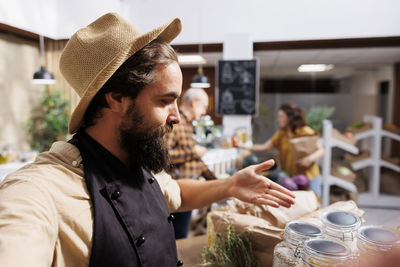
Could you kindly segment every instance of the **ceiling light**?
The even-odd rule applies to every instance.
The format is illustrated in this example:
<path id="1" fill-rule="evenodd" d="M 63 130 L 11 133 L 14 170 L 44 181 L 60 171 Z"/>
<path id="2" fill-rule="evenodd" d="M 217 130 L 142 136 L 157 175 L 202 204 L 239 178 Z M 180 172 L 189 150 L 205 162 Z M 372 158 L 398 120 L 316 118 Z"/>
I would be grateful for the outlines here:
<path id="1" fill-rule="evenodd" d="M 334 65 L 332 64 L 304 64 L 300 66 L 299 66 L 297 70 L 300 72 L 321 72 L 328 71 L 334 68 Z"/>
<path id="2" fill-rule="evenodd" d="M 179 64 L 184 65 L 198 65 L 205 64 L 206 62 L 205 58 L 200 55 L 178 55 L 178 58 Z"/>
<path id="3" fill-rule="evenodd" d="M 45 65 L 44 45 L 44 39 L 42 35 L 40 35 L 40 55 L 41 65 L 40 70 L 34 73 L 33 78 L 31 81 L 33 85 L 34 84 L 46 85 L 55 84 L 55 82 L 53 74 L 47 71 L 44 65 Z"/>
<path id="4" fill-rule="evenodd" d="M 35 72 L 32 80 L 32 84 L 39 84 L 44 85 L 51 84 L 55 84 L 55 81 L 53 76 L 52 73 L 48 72 L 44 66 L 41 66 L 39 71 Z"/>

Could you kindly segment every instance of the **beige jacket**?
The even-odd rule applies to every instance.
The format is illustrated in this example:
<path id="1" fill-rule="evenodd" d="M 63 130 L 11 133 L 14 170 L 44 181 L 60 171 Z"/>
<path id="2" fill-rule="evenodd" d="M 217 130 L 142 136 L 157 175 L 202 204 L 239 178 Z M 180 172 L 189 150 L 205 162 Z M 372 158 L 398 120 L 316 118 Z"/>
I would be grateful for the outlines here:
<path id="1" fill-rule="evenodd" d="M 93 213 L 92 205 L 83 174 L 82 160 L 79 150 L 71 144 L 64 142 L 55 142 L 50 150 L 39 155 L 34 163 L 27 165 L 5 178 L 0 187 L 0 266 L 15 267 L 72 266 L 70 267 L 88 266 L 90 254 L 93 229 Z M 179 207 L 181 202 L 179 185 L 168 175 L 164 174 L 156 176 L 167 202 L 170 211 L 174 211 Z"/>

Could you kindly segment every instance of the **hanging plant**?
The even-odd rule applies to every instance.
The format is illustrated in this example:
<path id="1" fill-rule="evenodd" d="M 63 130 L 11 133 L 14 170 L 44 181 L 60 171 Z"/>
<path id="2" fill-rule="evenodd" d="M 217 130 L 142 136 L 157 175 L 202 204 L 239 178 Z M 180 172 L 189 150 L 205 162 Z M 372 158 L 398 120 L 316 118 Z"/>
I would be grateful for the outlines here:
<path id="1" fill-rule="evenodd" d="M 38 107 L 33 112 L 32 116 L 27 123 L 27 128 L 30 135 L 30 143 L 31 149 L 41 152 L 49 149 L 52 143 L 56 141 L 65 140 L 68 133 L 68 127 L 69 113 L 67 109 L 69 101 L 62 97 L 60 92 L 55 90 L 50 92 L 48 89 L 44 91 L 43 99 Z"/>

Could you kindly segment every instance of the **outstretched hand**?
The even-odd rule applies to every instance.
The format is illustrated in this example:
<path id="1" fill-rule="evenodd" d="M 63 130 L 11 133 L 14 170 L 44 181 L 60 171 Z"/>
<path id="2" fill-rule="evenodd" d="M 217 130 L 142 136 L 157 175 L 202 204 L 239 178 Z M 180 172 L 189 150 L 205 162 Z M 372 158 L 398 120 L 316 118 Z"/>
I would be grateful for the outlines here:
<path id="1" fill-rule="evenodd" d="M 294 202 L 295 195 L 290 191 L 262 175 L 258 175 L 259 172 L 269 169 L 274 165 L 274 160 L 269 160 L 259 164 L 250 166 L 239 171 L 231 177 L 230 195 L 243 201 L 255 204 L 263 204 L 275 207 L 283 206 L 289 208 Z"/>

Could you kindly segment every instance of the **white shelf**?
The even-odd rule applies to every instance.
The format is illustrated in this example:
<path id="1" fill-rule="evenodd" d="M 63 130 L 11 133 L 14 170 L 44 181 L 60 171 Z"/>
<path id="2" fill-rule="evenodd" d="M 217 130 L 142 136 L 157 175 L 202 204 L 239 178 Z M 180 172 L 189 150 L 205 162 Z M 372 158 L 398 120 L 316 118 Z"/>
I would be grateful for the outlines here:
<path id="1" fill-rule="evenodd" d="M 355 146 L 351 145 L 337 139 L 333 138 L 332 139 L 332 146 L 337 147 L 338 147 L 353 154 L 357 154 L 359 153 L 359 149 Z"/>
<path id="2" fill-rule="evenodd" d="M 332 148 L 337 147 L 350 153 L 357 154 L 360 150 L 355 146 L 351 145 L 340 140 L 336 139 L 332 136 L 332 122 L 326 119 L 323 123 L 323 136 L 322 140 L 325 152 L 324 156 L 322 160 L 322 178 L 323 182 L 322 185 L 323 189 L 322 200 L 322 206 L 325 207 L 329 205 L 330 187 L 332 185 L 336 185 L 352 192 L 356 192 L 357 190 L 356 186 L 352 183 L 340 178 L 336 177 L 331 174 L 331 170 L 332 164 L 331 165 L 332 155 Z"/>
<path id="3" fill-rule="evenodd" d="M 367 159 L 360 160 L 352 163 L 351 164 L 352 169 L 357 171 L 358 170 L 368 167 L 372 166 L 376 163 L 371 158 L 367 158 Z M 380 167 L 385 167 L 397 172 L 400 172 L 400 166 L 398 166 L 384 160 L 380 160 L 379 163 Z"/>
<path id="4" fill-rule="evenodd" d="M 400 142 L 400 136 L 399 134 L 395 134 L 391 132 L 386 130 L 382 130 L 382 136 L 388 137 L 395 140 Z"/>
<path id="5" fill-rule="evenodd" d="M 374 195 L 370 193 L 360 193 L 358 197 L 358 202 L 359 206 L 379 207 L 400 208 L 400 196 L 396 196 L 385 194 Z"/>
<path id="6" fill-rule="evenodd" d="M 351 163 L 351 167 L 355 170 L 356 170 L 356 171 L 366 167 L 372 166 L 374 163 L 372 159 L 371 158 L 368 158 L 364 159 Z"/>
<path id="7" fill-rule="evenodd" d="M 352 163 L 351 165 L 354 170 L 358 170 L 367 167 L 371 167 L 369 182 L 369 188 L 370 192 L 361 194 L 359 196 L 359 205 L 382 207 L 400 207 L 400 196 L 394 196 L 380 193 L 380 183 L 381 167 L 385 167 L 393 170 L 396 172 L 400 172 L 400 167 L 381 159 L 382 137 L 388 137 L 398 141 L 400 141 L 400 135 L 395 134 L 386 130 L 382 129 L 382 120 L 379 116 L 364 116 L 364 122 L 371 123 L 372 129 L 366 131 L 355 135 L 355 138 L 358 140 L 370 137 L 372 138 L 365 143 L 371 152 L 371 157 Z"/>
<path id="8" fill-rule="evenodd" d="M 392 171 L 400 172 L 400 166 L 395 165 L 389 162 L 382 160 L 381 159 L 380 164 L 383 168 L 384 167 L 388 168 L 394 170 Z"/>
<path id="9" fill-rule="evenodd" d="M 391 132 L 386 130 L 382 129 L 382 118 L 375 116 L 371 116 L 365 115 L 363 121 L 371 124 L 372 128 L 354 135 L 357 140 L 368 138 L 368 140 L 362 140 L 372 155 L 368 158 L 351 163 L 352 170 L 359 170 L 367 167 L 371 168 L 369 180 L 369 188 L 370 192 L 359 195 L 359 204 L 365 206 L 388 207 L 400 208 L 400 196 L 396 196 L 380 194 L 380 183 L 381 167 L 386 167 L 396 172 L 400 172 L 400 167 L 391 163 L 381 159 L 382 137 L 388 137 L 395 140 L 400 141 L 400 135 Z M 324 133 L 323 139 L 325 151 L 322 168 L 323 186 L 322 204 L 326 207 L 329 203 L 329 187 L 334 184 L 344 188 L 350 191 L 356 191 L 355 185 L 339 178 L 332 176 L 330 172 L 331 164 L 331 149 L 336 146 L 352 153 L 357 153 L 358 149 L 332 137 L 332 123 L 329 121 L 324 121 L 323 129 Z"/>
<path id="10" fill-rule="evenodd" d="M 356 192 L 357 190 L 356 186 L 352 183 L 344 180 L 338 177 L 330 175 L 329 178 L 329 184 L 332 185 L 336 185 L 345 189 L 352 192 Z"/>
<path id="11" fill-rule="evenodd" d="M 374 136 L 375 132 L 374 133 L 374 129 L 370 129 L 356 134 L 354 134 L 354 137 L 358 140 L 366 138 L 372 136 Z"/>

